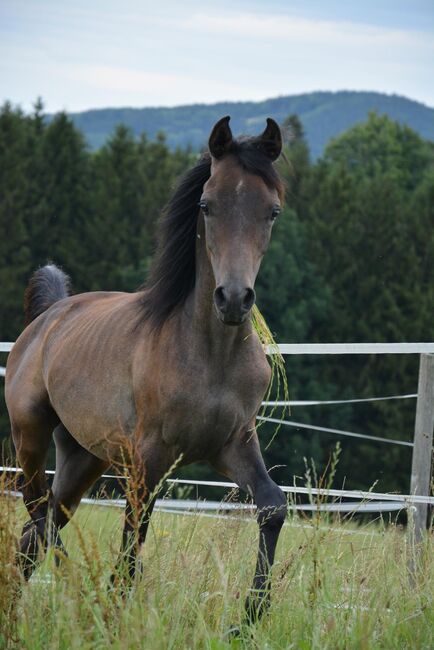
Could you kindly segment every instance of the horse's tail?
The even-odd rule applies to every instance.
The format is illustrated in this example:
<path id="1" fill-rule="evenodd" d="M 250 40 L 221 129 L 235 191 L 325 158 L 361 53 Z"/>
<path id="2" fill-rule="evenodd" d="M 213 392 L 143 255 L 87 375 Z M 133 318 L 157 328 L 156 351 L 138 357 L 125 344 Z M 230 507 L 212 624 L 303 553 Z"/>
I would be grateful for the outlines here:
<path id="1" fill-rule="evenodd" d="M 57 301 L 67 297 L 71 294 L 71 287 L 70 278 L 59 268 L 54 263 L 50 263 L 40 268 L 32 275 L 24 295 L 25 326 L 35 319 Z"/>

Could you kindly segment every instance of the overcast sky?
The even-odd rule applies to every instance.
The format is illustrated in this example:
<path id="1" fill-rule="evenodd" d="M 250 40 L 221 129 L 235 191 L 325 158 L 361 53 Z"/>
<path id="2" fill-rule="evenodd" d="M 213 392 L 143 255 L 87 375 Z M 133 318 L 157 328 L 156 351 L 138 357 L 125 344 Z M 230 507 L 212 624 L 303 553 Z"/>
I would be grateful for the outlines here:
<path id="1" fill-rule="evenodd" d="M 192 0 L 0 0 L 0 101 L 9 100 L 28 110 L 39 95 L 50 112 L 62 109 L 76 111 L 99 107 L 179 105 L 189 103 L 231 100 L 257 100 L 279 95 L 296 94 L 317 90 L 372 90 L 404 95 L 434 107 L 434 1 L 429 0 L 221 0 L 217 2 Z"/>

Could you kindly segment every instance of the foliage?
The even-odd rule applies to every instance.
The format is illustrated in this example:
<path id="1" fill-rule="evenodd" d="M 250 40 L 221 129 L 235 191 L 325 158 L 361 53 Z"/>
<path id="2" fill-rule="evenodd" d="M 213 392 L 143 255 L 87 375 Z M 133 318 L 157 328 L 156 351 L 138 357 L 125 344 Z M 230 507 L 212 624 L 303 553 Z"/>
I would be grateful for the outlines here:
<path id="1" fill-rule="evenodd" d="M 288 185 L 287 203 L 274 228 L 272 240 L 257 281 L 258 304 L 275 339 L 282 342 L 420 341 L 433 339 L 432 316 L 434 309 L 434 183 L 433 146 L 407 127 L 375 113 L 330 143 L 321 159 L 312 164 L 303 124 L 297 115 L 285 116 L 284 130 L 289 133 L 280 170 Z M 156 220 L 180 173 L 194 162 L 196 156 L 188 150 L 171 151 L 163 134 L 152 140 L 119 126 L 99 151 L 91 152 L 71 119 L 62 113 L 48 121 L 39 102 L 30 116 L 5 103 L 0 113 L 0 341 L 15 340 L 22 328 L 22 296 L 29 276 L 35 268 L 51 259 L 70 273 L 76 291 L 103 290 L 133 290 L 144 281 L 153 251 Z M 286 358 L 290 399 L 340 399 L 416 392 L 417 358 L 407 357 Z M 414 419 L 414 401 L 293 409 L 294 420 L 405 440 L 411 439 Z M 350 487 L 365 488 L 379 479 L 381 488 L 407 491 L 411 457 L 409 449 L 344 438 L 338 477 Z M 336 437 L 300 429 L 282 427 L 265 456 L 276 480 L 287 483 L 304 472 L 303 457 L 313 457 L 320 464 L 327 462 Z M 315 112 L 329 94 L 296 98 L 300 113 Z M 213 118 L 204 108 L 198 121 L 189 114 L 190 124 L 209 130 Z M 8 434 L 8 419 L 2 402 L 0 414 L 0 437 Z M 266 424 L 259 431 L 265 448 L 275 429 Z M 282 97 L 276 105 L 281 112 L 289 106 Z M 190 471 L 201 477 L 209 470 L 195 468 Z"/>
<path id="2" fill-rule="evenodd" d="M 333 342 L 430 341 L 433 336 L 431 313 L 434 303 L 434 266 L 429 262 L 434 252 L 432 209 L 428 207 L 433 175 L 434 149 L 412 131 L 382 116 L 371 114 L 365 124 L 357 126 L 329 145 L 323 158 L 314 168 L 309 192 L 310 202 L 304 216 L 307 224 L 310 259 L 318 260 L 317 267 L 330 291 L 329 303 L 330 317 L 321 321 L 309 340 Z M 386 355 L 382 357 L 338 358 L 322 370 L 321 381 L 342 388 L 351 396 L 364 397 L 417 392 L 417 357 L 403 355 L 399 357 Z M 404 481 L 409 475 L 410 454 L 397 447 L 389 446 L 378 461 L 379 448 L 372 444 L 357 444 L 353 441 L 346 445 L 342 461 L 344 467 L 353 459 L 352 480 L 370 483 L 387 475 L 384 487 L 408 489 Z M 347 415 L 332 423 L 339 428 L 406 440 L 411 439 L 414 420 L 414 404 L 401 405 L 380 402 L 368 408 L 355 407 L 348 410 Z"/>

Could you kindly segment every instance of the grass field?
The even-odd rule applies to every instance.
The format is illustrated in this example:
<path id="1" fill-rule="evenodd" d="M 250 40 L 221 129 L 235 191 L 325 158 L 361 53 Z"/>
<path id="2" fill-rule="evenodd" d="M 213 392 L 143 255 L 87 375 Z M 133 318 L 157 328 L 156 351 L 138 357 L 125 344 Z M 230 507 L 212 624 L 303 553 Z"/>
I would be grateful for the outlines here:
<path id="1" fill-rule="evenodd" d="M 273 598 L 270 613 L 261 623 L 243 632 L 241 638 L 229 639 L 226 635 L 229 628 L 242 620 L 243 604 L 253 573 L 258 533 L 254 520 L 207 518 L 196 514 L 192 516 L 155 513 L 143 553 L 144 572 L 125 601 L 116 591 L 108 590 L 108 577 L 116 560 L 122 525 L 122 510 L 82 505 L 62 535 L 70 557 L 56 570 L 52 556 L 47 557 L 30 582 L 22 587 L 21 596 L 15 598 L 17 578 L 13 564 L 15 537 L 26 516 L 18 499 L 3 497 L 0 501 L 0 646 L 31 650 L 133 649 L 239 648 L 321 650 L 390 648 L 434 648 L 434 564 L 432 539 L 427 539 L 417 582 L 409 583 L 406 567 L 408 551 L 405 532 L 399 527 L 380 522 L 359 526 L 354 522 L 296 518 L 289 520 L 281 535 L 273 577 Z"/>

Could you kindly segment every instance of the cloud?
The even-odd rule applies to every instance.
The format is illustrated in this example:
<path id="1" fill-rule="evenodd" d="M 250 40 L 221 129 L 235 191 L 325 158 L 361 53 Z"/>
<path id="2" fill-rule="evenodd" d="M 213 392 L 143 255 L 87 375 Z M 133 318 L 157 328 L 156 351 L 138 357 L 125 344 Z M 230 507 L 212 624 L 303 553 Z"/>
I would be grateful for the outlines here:
<path id="1" fill-rule="evenodd" d="M 107 65 L 73 65 L 68 68 L 67 73 L 69 78 L 75 81 L 78 81 L 92 87 L 121 93 L 126 92 L 134 92 L 140 89 L 152 88 L 154 90 L 158 90 L 170 88 L 174 90 L 192 80 L 188 78 L 179 75 L 165 74 L 132 69 L 127 67 Z"/>
<path id="2" fill-rule="evenodd" d="M 301 1 L 292 3 L 274 0 L 267 3 L 249 3 L 249 10 L 240 9 L 240 0 L 220 0 L 214 3 L 189 0 L 147 4 L 140 0 L 126 0 L 122 6 L 115 0 L 105 0 L 92 4 L 85 0 L 76 0 L 72 4 L 43 0 L 37 3 L 38 9 L 24 0 L 4 4 L 0 2 L 0 65 L 0 101 L 7 98 L 29 106 L 36 96 L 43 95 L 52 111 L 60 106 L 75 110 L 98 106 L 117 106 L 170 105 L 231 100 L 246 100 L 318 90 L 358 89 L 400 93 L 433 104 L 432 67 L 434 44 L 431 33 L 427 32 L 332 18 L 312 19 Z M 375 15 L 363 10 L 363 16 Z"/>
<path id="3" fill-rule="evenodd" d="M 297 16 L 281 15 L 262 15 L 247 13 L 230 13 L 223 15 L 203 12 L 193 14 L 182 22 L 184 28 L 201 33 L 206 32 L 223 36 L 236 36 L 251 40 L 255 39 L 270 41 L 274 39 L 287 41 L 293 44 L 307 44 L 314 45 L 356 47 L 427 47 L 434 49 L 432 39 L 427 33 L 376 26 L 368 24 L 343 21 L 336 21 L 314 20 Z"/>

